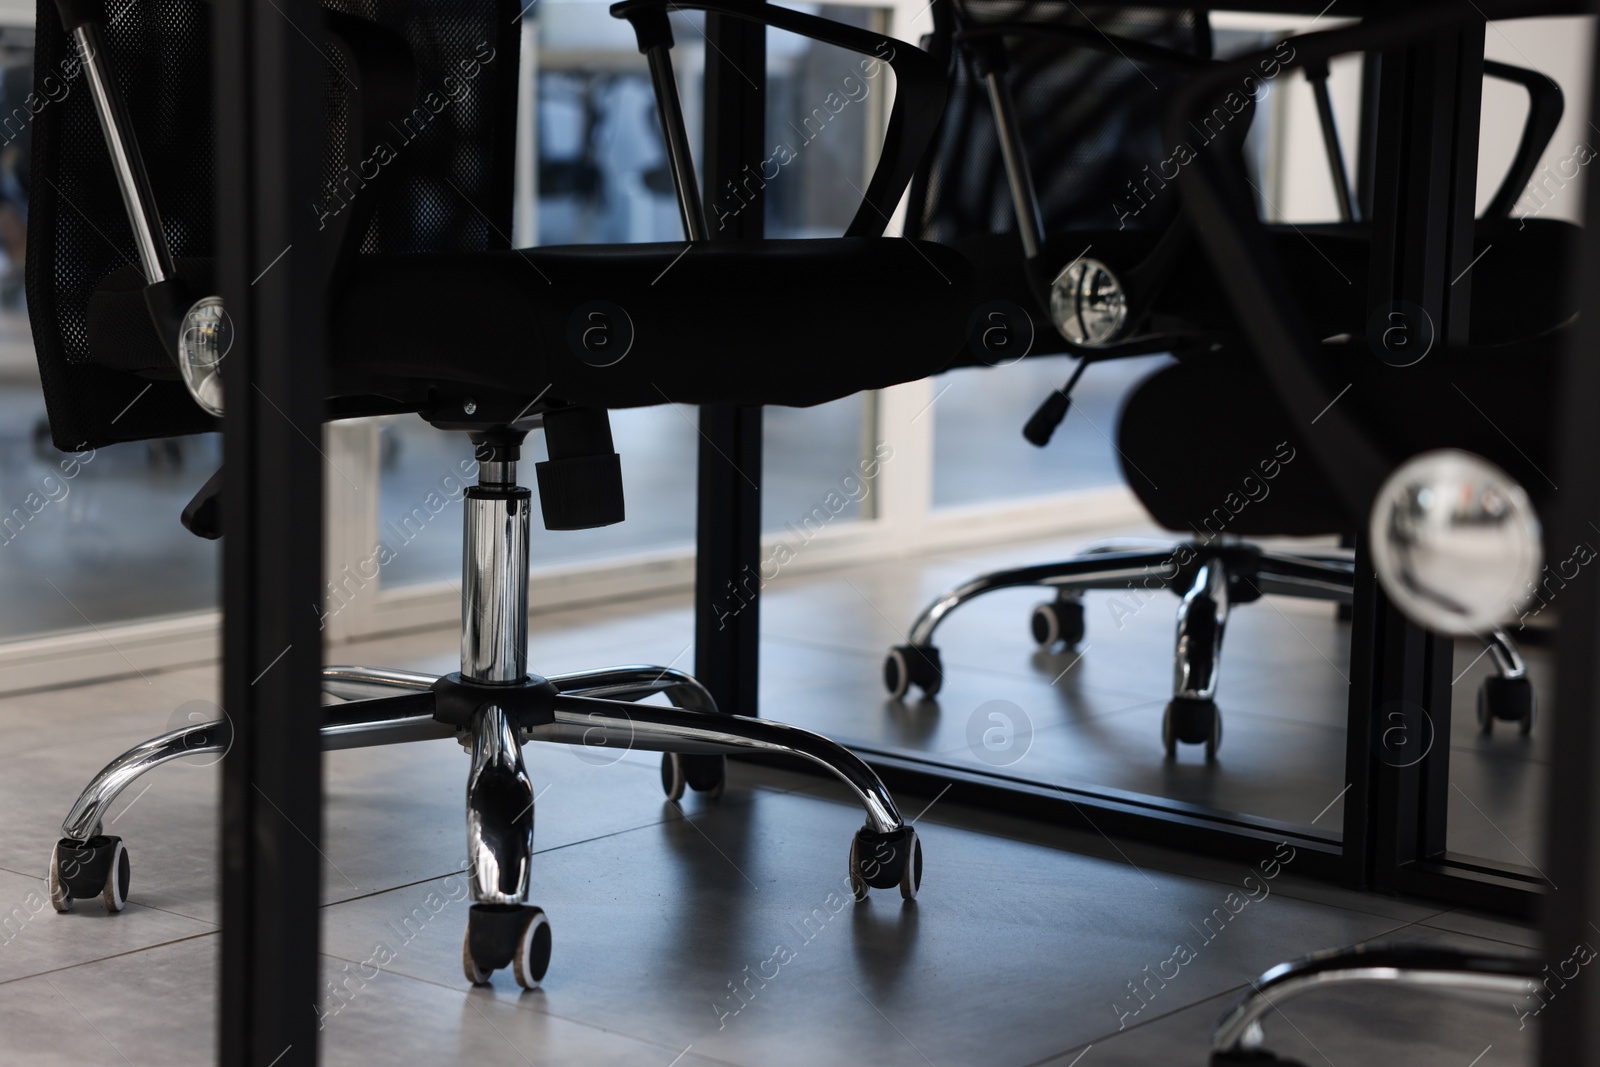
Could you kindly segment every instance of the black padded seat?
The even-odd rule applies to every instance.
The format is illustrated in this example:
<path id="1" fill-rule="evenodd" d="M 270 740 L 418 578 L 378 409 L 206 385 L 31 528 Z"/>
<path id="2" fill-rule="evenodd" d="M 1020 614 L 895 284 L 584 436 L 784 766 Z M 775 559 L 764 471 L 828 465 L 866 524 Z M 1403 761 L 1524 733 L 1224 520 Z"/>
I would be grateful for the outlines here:
<path id="1" fill-rule="evenodd" d="M 1226 349 L 1159 368 L 1130 392 L 1119 421 L 1118 446 L 1125 479 L 1157 521 L 1168 529 L 1247 536 L 1306 536 L 1344 533 L 1348 518 L 1306 443 L 1318 412 L 1286 414 L 1250 354 Z M 1505 468 L 1539 504 L 1552 493 L 1557 429 L 1549 411 L 1564 330 L 1503 347 L 1435 351 L 1413 366 L 1396 368 L 1377 359 L 1363 339 L 1320 347 L 1325 380 L 1350 383 L 1350 389 L 1336 401 L 1394 455 L 1409 455 L 1436 448 L 1461 448 L 1485 457 Z M 1504 387 L 1511 372 L 1517 388 Z"/>
<path id="2" fill-rule="evenodd" d="M 1577 311 L 1569 292 L 1547 283 L 1547 264 L 1568 262 L 1582 230 L 1568 222 L 1550 219 L 1486 219 L 1477 221 L 1474 255 L 1483 254 L 1473 267 L 1473 343 L 1492 345 L 1557 328 Z M 1369 228 L 1351 223 L 1265 226 L 1312 333 L 1320 339 L 1344 333 L 1363 333 L 1372 325 L 1367 279 L 1371 250 Z M 1031 294 L 1021 242 L 1015 231 L 960 237 L 951 243 L 976 265 L 980 301 L 1006 300 L 1028 310 L 1035 329 L 1033 357 L 1069 351 Z M 1236 337 L 1239 324 L 1218 277 L 1196 241 L 1188 239 L 1156 306 L 1162 316 L 1183 321 L 1194 330 Z M 1148 257 L 1159 235 L 1146 231 L 1082 231 L 1060 233 L 1048 240 L 1039 260 L 1052 266 L 1066 265 L 1085 253 L 1124 275 Z M 974 365 L 979 361 L 965 352 L 956 365 Z"/>
<path id="3" fill-rule="evenodd" d="M 941 372 L 963 347 L 975 289 L 974 269 L 957 251 L 933 243 L 872 237 L 699 244 L 685 252 L 685 243 L 533 248 L 525 250 L 361 256 L 335 304 L 330 323 L 330 382 L 333 397 L 389 396 L 400 405 L 426 403 L 430 390 L 476 389 L 570 404 L 623 408 L 673 402 L 808 406 Z M 130 270 L 110 277 L 95 294 L 89 319 L 90 351 L 116 353 L 119 367 L 168 365 L 143 309 L 142 279 Z M 612 343 L 627 345 L 625 356 L 604 367 L 585 362 L 572 336 L 588 325 L 579 309 L 607 299 L 625 312 L 634 336 L 607 319 Z M 201 292 L 209 287 L 210 262 L 185 259 L 179 267 Z M 143 345 L 129 345 L 142 320 Z"/>

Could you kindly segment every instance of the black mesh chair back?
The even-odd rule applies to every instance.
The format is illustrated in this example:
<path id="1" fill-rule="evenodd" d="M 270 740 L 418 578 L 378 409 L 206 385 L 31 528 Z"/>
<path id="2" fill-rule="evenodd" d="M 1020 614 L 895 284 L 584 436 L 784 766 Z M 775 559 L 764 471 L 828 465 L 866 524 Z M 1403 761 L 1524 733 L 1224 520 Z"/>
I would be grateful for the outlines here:
<path id="1" fill-rule="evenodd" d="M 1080 228 L 1107 229 L 1119 225 L 1113 203 L 1130 199 L 1126 184 L 1141 175 L 1143 166 L 1167 156 L 1160 127 L 1166 88 L 1183 75 L 1095 49 L 1072 47 L 1056 36 L 1009 37 L 1007 82 L 1013 96 L 1024 153 L 1032 168 L 1045 234 Z M 1015 231 L 1016 221 L 988 95 L 968 49 L 954 48 L 950 57 L 951 85 L 945 118 L 936 145 L 912 189 L 908 233 L 947 244 L 974 235 Z M 1005 22 L 1050 22 L 1208 57 L 1212 48 L 1206 16 L 1189 10 L 1083 5 L 1055 0 L 971 0 L 960 12 L 965 26 Z M 1161 229 L 1177 210 L 1175 196 L 1128 221 L 1129 228 Z M 947 36 L 956 13 L 943 3 L 936 5 L 940 34 Z"/>
<path id="2" fill-rule="evenodd" d="M 325 12 L 373 22 L 409 45 L 415 77 L 415 106 L 375 140 L 383 150 L 352 151 L 349 142 L 350 101 L 359 88 L 341 51 L 326 47 L 325 183 L 318 200 L 305 206 L 331 227 L 359 220 L 360 233 L 347 235 L 347 244 L 363 252 L 466 252 L 510 247 L 519 6 L 497 0 L 410 0 L 402 6 L 365 0 L 326 0 Z M 90 352 L 91 296 L 119 271 L 142 285 L 132 233 L 92 101 L 87 74 L 51 0 L 40 0 L 37 19 L 35 93 L 50 102 L 33 118 L 33 190 L 29 216 L 27 296 L 47 410 L 56 447 L 73 451 L 119 442 L 213 430 L 217 423 L 193 402 L 164 354 L 148 317 L 118 303 L 119 326 L 152 342 L 117 353 Z M 210 54 L 210 4 L 199 0 L 108 0 L 104 29 L 105 45 L 125 98 L 169 244 L 182 272 L 199 269 L 215 254 L 215 155 Z"/>

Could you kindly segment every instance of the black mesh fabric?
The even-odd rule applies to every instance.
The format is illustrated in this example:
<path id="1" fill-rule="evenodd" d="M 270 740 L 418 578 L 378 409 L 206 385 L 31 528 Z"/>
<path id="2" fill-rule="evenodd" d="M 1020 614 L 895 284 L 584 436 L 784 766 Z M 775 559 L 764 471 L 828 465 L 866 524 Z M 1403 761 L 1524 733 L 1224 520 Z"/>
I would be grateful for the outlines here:
<path id="1" fill-rule="evenodd" d="M 1119 223 L 1113 202 L 1130 199 L 1126 184 L 1169 155 L 1160 135 L 1164 91 L 1183 74 L 1067 43 L 1057 36 L 1007 37 L 1007 82 L 1013 96 L 1025 154 L 1034 179 L 1046 234 L 1076 229 L 1115 230 Z M 950 244 L 975 235 L 1016 231 L 1016 223 L 986 90 L 965 48 L 953 55 L 950 99 L 935 148 L 912 190 L 909 229 L 924 239 Z M 1006 22 L 1053 22 L 1197 53 L 1208 47 L 1209 33 L 1203 19 L 1186 10 L 1104 6 L 1047 0 L 971 0 L 964 7 L 969 26 Z M 1162 228 L 1177 208 L 1174 197 L 1128 220 L 1129 228 Z"/>
<path id="2" fill-rule="evenodd" d="M 137 263 L 131 233 L 87 86 L 51 0 L 39 0 L 35 58 L 35 92 L 51 101 L 34 118 L 27 291 L 31 322 L 51 428 L 57 446 L 69 450 L 217 428 L 175 380 L 136 375 L 96 365 L 85 323 L 89 297 L 109 274 Z M 380 23 L 405 38 L 415 59 L 417 111 L 383 136 L 393 149 L 361 247 L 367 251 L 410 252 L 474 251 L 509 246 L 520 8 L 503 0 L 327 0 L 325 7 Z M 215 171 L 210 54 L 210 4 L 200 0 L 108 0 L 105 48 L 126 101 L 174 257 L 214 257 Z M 326 48 L 325 197 L 307 211 L 337 210 L 341 191 L 354 188 L 346 168 L 345 129 L 353 91 L 336 49 Z"/>

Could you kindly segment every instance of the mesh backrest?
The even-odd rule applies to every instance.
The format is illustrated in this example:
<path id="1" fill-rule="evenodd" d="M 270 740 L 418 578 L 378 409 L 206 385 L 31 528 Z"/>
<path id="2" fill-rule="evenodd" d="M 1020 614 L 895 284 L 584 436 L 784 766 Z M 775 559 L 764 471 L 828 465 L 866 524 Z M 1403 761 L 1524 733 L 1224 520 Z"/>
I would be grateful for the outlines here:
<path id="1" fill-rule="evenodd" d="M 1170 156 L 1160 132 L 1166 93 L 1183 74 L 1076 45 L 1044 34 L 1007 38 L 1007 81 L 1013 97 L 1025 154 L 1033 176 L 1047 235 L 1073 229 L 1117 228 L 1121 222 L 1113 203 L 1129 200 L 1128 182 L 1143 178 L 1142 169 Z M 1016 222 L 986 89 L 965 49 L 955 49 L 949 104 L 936 146 L 913 187 L 908 229 L 926 239 L 947 243 L 971 235 L 1015 231 Z M 1200 54 L 1209 48 L 1209 31 L 1202 16 L 1186 10 L 1085 5 L 1049 0 L 971 0 L 963 6 L 968 26 L 1002 22 L 1054 22 Z M 1164 226 L 1177 206 L 1173 197 L 1127 221 L 1130 228 Z"/>
<path id="2" fill-rule="evenodd" d="M 35 58 L 35 92 L 50 101 L 33 119 L 33 194 L 30 205 L 27 286 L 31 322 L 52 432 L 58 447 L 71 449 L 217 428 L 176 381 L 150 379 L 96 365 L 85 324 L 88 298 L 109 275 L 136 265 L 132 236 L 82 70 L 50 0 L 40 0 Z M 325 7 L 379 23 L 405 39 L 414 57 L 418 111 L 384 135 L 393 155 L 373 193 L 376 207 L 361 244 L 362 251 L 431 252 L 495 249 L 509 244 L 520 21 L 516 4 L 490 0 L 325 0 Z M 204 0 L 108 0 L 105 47 L 128 106 L 172 253 L 179 260 L 215 256 L 215 161 L 209 3 Z M 326 72 L 324 199 L 306 210 L 337 212 L 354 185 L 346 173 L 345 124 L 354 91 L 335 48 L 321 49 L 330 58 Z"/>

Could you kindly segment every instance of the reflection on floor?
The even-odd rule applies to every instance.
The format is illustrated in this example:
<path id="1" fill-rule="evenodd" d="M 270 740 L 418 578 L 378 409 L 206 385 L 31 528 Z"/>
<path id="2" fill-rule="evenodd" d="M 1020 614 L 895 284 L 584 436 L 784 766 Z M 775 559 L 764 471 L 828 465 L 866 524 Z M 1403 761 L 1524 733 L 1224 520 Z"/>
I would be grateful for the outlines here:
<path id="1" fill-rule="evenodd" d="M 1265 966 L 1314 950 L 1380 938 L 1512 952 L 1536 945 L 1529 931 L 1478 916 L 1306 882 L 1289 866 L 1220 932 L 1196 933 L 1251 869 L 962 808 L 933 796 L 899 798 L 926 845 L 927 871 L 915 905 L 884 895 L 839 907 L 850 835 L 862 819 L 831 783 L 738 765 L 722 802 L 663 803 L 654 756 L 630 751 L 609 767 L 550 746 L 528 749 L 540 793 L 533 897 L 552 917 L 556 952 L 541 991 L 521 994 L 504 973 L 488 988 L 468 989 L 460 974 L 463 752 L 452 742 L 329 754 L 327 759 L 323 925 L 322 1049 L 327 1063 L 752 1064 L 1034 1065 L 1205 1064 L 1208 1025 Z M 951 678 L 937 705 L 890 706 L 877 690 L 878 653 L 937 587 L 1003 561 L 1048 559 L 1072 546 L 1044 544 L 777 580 L 765 601 L 763 712 L 855 737 L 969 759 L 968 722 L 986 700 L 1008 699 L 1029 715 L 1035 740 L 1015 771 L 1149 789 L 1307 823 L 1339 792 L 1345 632 L 1327 608 L 1276 600 L 1241 610 L 1229 632 L 1221 695 L 1228 728 L 1218 763 L 1206 767 L 1193 749 L 1165 764 L 1156 726 L 1170 671 L 1172 598 L 1154 599 L 1116 626 L 1103 598 L 1093 602 L 1083 655 L 1034 659 L 1026 636 L 1027 593 L 966 607 L 941 635 Z M 216 671 L 207 667 L 0 700 L 0 1064 L 205 1063 L 214 1053 L 217 948 L 216 767 L 165 766 L 125 795 L 107 827 L 131 848 L 133 905 L 110 917 L 94 902 L 62 917 L 43 904 L 45 862 L 61 818 L 90 773 L 129 745 L 165 728 L 178 707 L 216 697 Z M 1531 1063 L 1532 1041 L 1512 1010 L 1399 990 L 1312 993 L 1267 1020 L 1271 1046 L 1306 1063 L 1394 1062 L 1460 1067 L 1494 1047 L 1482 1064 Z M 1450 811 L 1458 849 L 1533 855 L 1548 730 L 1479 740 L 1463 716 L 1483 663 L 1463 675 L 1451 743 L 1460 803 Z M 693 663 L 687 599 L 671 597 L 535 616 L 531 663 L 549 673 L 624 661 Z M 454 664 L 454 633 L 428 632 L 332 649 L 330 659 L 444 671 Z M 1181 943 L 1194 953 L 1173 978 L 1150 979 Z M 775 972 L 764 964 L 781 944 L 794 954 Z M 322 863 L 310 847 L 285 862 Z M 1337 804 L 1317 823 L 1337 825 Z"/>

